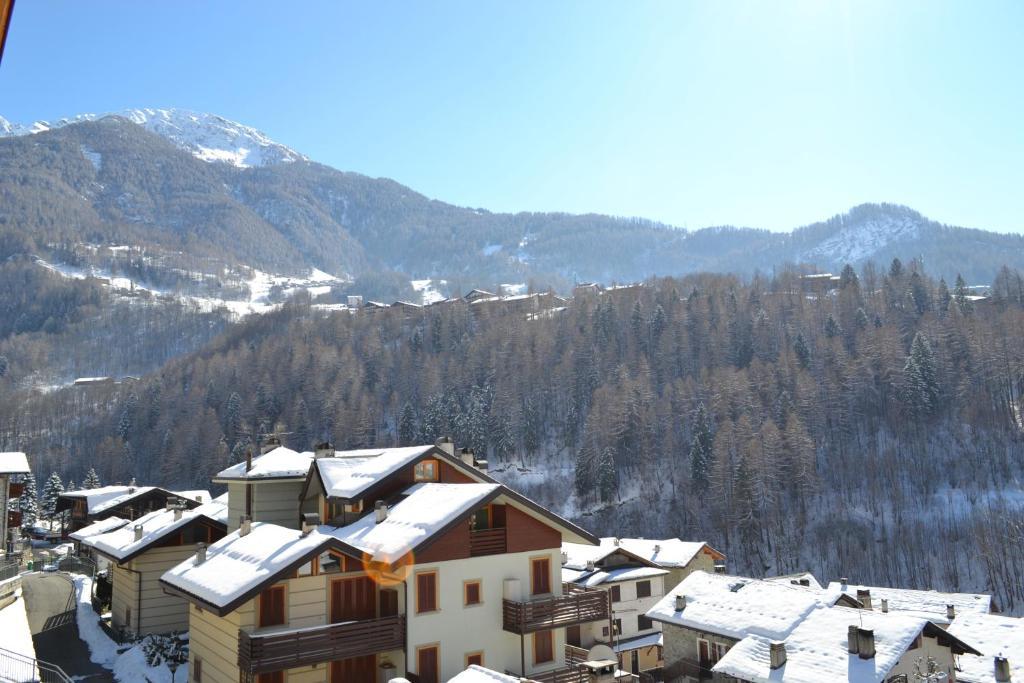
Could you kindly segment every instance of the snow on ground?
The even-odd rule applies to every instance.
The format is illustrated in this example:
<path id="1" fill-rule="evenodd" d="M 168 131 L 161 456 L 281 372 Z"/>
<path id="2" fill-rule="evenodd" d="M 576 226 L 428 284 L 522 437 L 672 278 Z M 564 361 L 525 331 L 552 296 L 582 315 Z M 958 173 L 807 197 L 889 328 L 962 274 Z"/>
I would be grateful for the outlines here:
<path id="1" fill-rule="evenodd" d="M 448 284 L 446 280 L 438 280 L 436 284 L 430 279 L 422 280 L 411 280 L 410 283 L 414 291 L 420 294 L 422 304 L 427 305 L 445 300 L 446 296 L 439 291 L 437 285 L 443 286 Z"/>
<path id="2" fill-rule="evenodd" d="M 93 166 L 96 171 L 100 170 L 102 162 L 102 155 L 95 151 L 84 145 L 80 145 L 80 149 L 83 155 Z"/>
<path id="3" fill-rule="evenodd" d="M 490 256 L 501 251 L 504 245 L 498 244 L 487 244 L 481 251 L 484 256 Z"/>
<path id="4" fill-rule="evenodd" d="M 31 633 L 27 618 L 25 603 L 20 589 L 15 593 L 16 597 L 14 602 L 0 610 L 0 634 L 2 634 L 2 648 L 11 651 L 32 659 L 36 657 Z"/>
<path id="5" fill-rule="evenodd" d="M 499 285 L 499 294 L 506 296 L 515 296 L 527 294 L 527 283 L 504 283 Z"/>

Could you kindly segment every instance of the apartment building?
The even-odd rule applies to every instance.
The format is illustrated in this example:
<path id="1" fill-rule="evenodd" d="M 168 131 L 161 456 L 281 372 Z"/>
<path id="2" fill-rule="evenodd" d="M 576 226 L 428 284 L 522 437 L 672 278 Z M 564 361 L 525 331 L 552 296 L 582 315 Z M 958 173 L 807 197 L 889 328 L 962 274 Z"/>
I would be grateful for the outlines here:
<path id="1" fill-rule="evenodd" d="M 20 512 L 9 510 L 8 500 L 21 496 L 22 490 L 22 485 L 11 481 L 13 476 L 28 474 L 30 470 L 26 455 L 21 452 L 5 452 L 0 454 L 0 558 L 7 552 L 12 552 L 21 522 Z"/>
<path id="2" fill-rule="evenodd" d="M 126 635 L 133 636 L 188 630 L 188 603 L 179 597 L 165 593 L 159 583 L 160 577 L 168 570 L 194 554 L 197 543 L 210 543 L 219 540 L 226 532 L 227 504 L 221 499 L 190 509 L 184 500 L 176 503 L 172 498 L 167 508 L 154 511 L 107 532 L 84 535 L 79 532 L 80 544 L 110 562 L 111 600 L 111 628 Z M 106 523 L 115 518 L 108 518 L 85 529 Z"/>
<path id="3" fill-rule="evenodd" d="M 403 676 L 416 683 L 444 682 L 473 664 L 545 681 L 565 667 L 566 628 L 609 619 L 607 593 L 558 581 L 562 541 L 596 545 L 599 539 L 491 479 L 468 451 L 456 455 L 449 441 L 431 446 L 335 452 L 324 444 L 307 461 L 307 474 L 294 499 L 294 518 L 303 520 L 298 529 L 261 519 L 260 493 L 247 495 L 253 518 L 240 520 L 238 528 L 166 572 L 161 579 L 163 590 L 189 601 L 191 681 L 377 681 Z M 276 457 L 276 474 L 263 460 L 270 452 L 245 464 L 246 469 L 278 477 L 303 454 Z M 239 510 L 232 498 L 264 482 L 241 479 L 229 485 L 229 509 Z"/>
<path id="4" fill-rule="evenodd" d="M 113 485 L 96 488 L 64 492 L 59 497 L 54 510 L 58 513 L 70 510 L 68 531 L 75 532 L 97 521 L 117 516 L 123 519 L 132 520 L 166 507 L 170 501 L 183 501 L 185 506 L 192 508 L 211 501 L 210 493 L 205 490 L 183 491 L 176 492 L 153 486 Z"/>
<path id="5" fill-rule="evenodd" d="M 958 655 L 978 655 L 973 648 L 925 618 L 904 613 L 887 613 L 842 607 L 819 606 L 814 609 L 782 639 L 775 639 L 752 634 L 737 642 L 713 667 L 714 676 L 751 683 L 820 683 L 824 681 L 847 681 L 851 683 L 908 683 L 921 680 L 944 680 L 952 682 L 959 680 L 955 659 Z"/>

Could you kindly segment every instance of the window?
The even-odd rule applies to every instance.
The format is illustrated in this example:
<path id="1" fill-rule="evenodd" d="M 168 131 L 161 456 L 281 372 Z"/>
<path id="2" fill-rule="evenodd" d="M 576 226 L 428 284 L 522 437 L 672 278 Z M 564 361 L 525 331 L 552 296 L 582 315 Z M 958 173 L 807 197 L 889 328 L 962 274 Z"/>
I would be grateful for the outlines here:
<path id="1" fill-rule="evenodd" d="M 285 588 L 282 586 L 274 586 L 263 591 L 260 596 L 259 601 L 259 627 L 265 627 L 285 624 Z"/>
<path id="2" fill-rule="evenodd" d="M 132 611 L 130 606 L 125 607 L 125 613 L 124 624 L 126 628 L 131 627 L 132 621 Z"/>
<path id="3" fill-rule="evenodd" d="M 192 665 L 192 680 L 196 683 L 202 683 L 202 659 L 198 656 L 194 654 Z"/>
<path id="4" fill-rule="evenodd" d="M 638 615 L 638 621 L 637 628 L 641 631 L 651 629 L 653 628 L 653 621 L 648 617 L 644 615 Z"/>
<path id="5" fill-rule="evenodd" d="M 471 518 L 471 530 L 485 530 L 491 528 L 491 520 L 490 507 L 486 506 L 475 512 Z"/>
<path id="6" fill-rule="evenodd" d="M 553 632 L 549 630 L 545 631 L 539 631 L 534 634 L 534 664 L 542 664 L 554 661 Z"/>
<path id="7" fill-rule="evenodd" d="M 421 613 L 432 612 L 438 610 L 437 581 L 437 571 L 421 572 L 416 575 L 416 612 Z"/>
<path id="8" fill-rule="evenodd" d="M 551 583 L 550 558 L 545 557 L 543 558 L 536 558 L 531 560 L 531 595 L 551 594 Z"/>
<path id="9" fill-rule="evenodd" d="M 645 598 L 651 596 L 651 584 L 649 580 L 645 581 L 640 581 L 636 583 L 636 590 L 637 598 Z"/>
<path id="10" fill-rule="evenodd" d="M 464 581 L 464 605 L 467 606 L 479 605 L 482 601 L 481 592 L 481 580 Z"/>
<path id="11" fill-rule="evenodd" d="M 621 635 L 622 631 L 621 619 L 614 619 L 613 623 L 614 629 L 614 635 Z"/>
<path id="12" fill-rule="evenodd" d="M 257 683 L 284 683 L 284 670 L 259 674 L 257 678 Z"/>
<path id="13" fill-rule="evenodd" d="M 465 666 L 468 667 L 471 665 L 483 666 L 484 662 L 483 651 L 479 651 L 477 652 L 467 653 L 465 657 Z"/>
<path id="14" fill-rule="evenodd" d="M 421 683 L 439 683 L 439 674 L 438 670 L 439 654 L 437 645 L 431 645 L 417 648 L 416 656 L 417 668 L 416 672 Z"/>
<path id="15" fill-rule="evenodd" d="M 610 587 L 611 598 L 612 602 L 621 602 L 621 585 L 614 585 Z"/>
<path id="16" fill-rule="evenodd" d="M 438 462 L 435 460 L 425 460 L 418 463 L 414 466 L 414 478 L 416 482 L 427 481 L 433 482 L 438 480 Z"/>

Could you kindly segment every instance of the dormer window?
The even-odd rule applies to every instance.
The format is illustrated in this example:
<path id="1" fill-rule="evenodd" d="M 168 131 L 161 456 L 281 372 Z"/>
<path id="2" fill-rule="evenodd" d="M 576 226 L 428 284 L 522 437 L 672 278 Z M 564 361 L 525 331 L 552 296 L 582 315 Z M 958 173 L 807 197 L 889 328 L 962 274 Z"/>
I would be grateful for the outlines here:
<path id="1" fill-rule="evenodd" d="M 414 480 L 417 482 L 436 482 L 438 479 L 438 460 L 424 460 L 418 463 L 414 467 Z"/>

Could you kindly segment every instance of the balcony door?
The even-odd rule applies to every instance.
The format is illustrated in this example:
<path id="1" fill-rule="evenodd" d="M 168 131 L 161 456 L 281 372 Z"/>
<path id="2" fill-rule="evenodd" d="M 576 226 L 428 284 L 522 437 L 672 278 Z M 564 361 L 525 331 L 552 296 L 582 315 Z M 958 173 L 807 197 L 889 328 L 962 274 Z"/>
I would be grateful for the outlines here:
<path id="1" fill-rule="evenodd" d="M 367 577 L 334 580 L 331 584 L 331 623 L 338 623 L 359 620 L 372 619 L 376 617 L 376 594 L 374 581 Z"/>
<path id="2" fill-rule="evenodd" d="M 331 663 L 330 683 L 376 683 L 376 655 L 367 655 L 367 656 L 355 657 L 337 661 Z"/>

